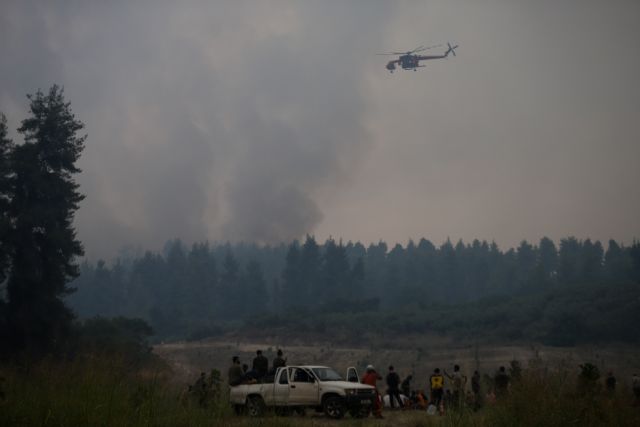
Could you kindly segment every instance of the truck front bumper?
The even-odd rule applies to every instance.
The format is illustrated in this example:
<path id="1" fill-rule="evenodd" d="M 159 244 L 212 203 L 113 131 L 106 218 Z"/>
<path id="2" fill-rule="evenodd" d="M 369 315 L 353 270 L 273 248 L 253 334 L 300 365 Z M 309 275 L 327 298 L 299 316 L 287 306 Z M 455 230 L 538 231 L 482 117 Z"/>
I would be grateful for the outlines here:
<path id="1" fill-rule="evenodd" d="M 377 398 L 375 391 L 365 393 L 363 392 L 346 396 L 345 399 L 346 406 L 349 408 L 354 408 L 366 406 L 372 406 Z"/>

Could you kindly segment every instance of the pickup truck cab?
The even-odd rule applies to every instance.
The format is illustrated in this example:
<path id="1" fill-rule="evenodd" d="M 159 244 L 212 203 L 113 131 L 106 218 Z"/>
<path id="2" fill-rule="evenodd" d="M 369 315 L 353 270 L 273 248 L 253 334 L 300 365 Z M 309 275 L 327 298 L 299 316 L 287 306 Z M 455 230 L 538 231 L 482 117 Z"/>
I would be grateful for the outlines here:
<path id="1" fill-rule="evenodd" d="M 244 409 L 251 416 L 259 416 L 263 414 L 266 408 L 271 407 L 282 410 L 308 408 L 314 408 L 332 418 L 342 418 L 347 411 L 354 417 L 360 417 L 368 415 L 377 396 L 375 389 L 368 385 L 360 384 L 355 368 L 349 368 L 346 376 L 350 381 L 345 381 L 334 369 L 324 366 L 290 366 L 278 368 L 272 378 L 267 378 L 263 383 L 253 384 L 244 384 L 230 387 L 230 400 L 237 410 Z"/>

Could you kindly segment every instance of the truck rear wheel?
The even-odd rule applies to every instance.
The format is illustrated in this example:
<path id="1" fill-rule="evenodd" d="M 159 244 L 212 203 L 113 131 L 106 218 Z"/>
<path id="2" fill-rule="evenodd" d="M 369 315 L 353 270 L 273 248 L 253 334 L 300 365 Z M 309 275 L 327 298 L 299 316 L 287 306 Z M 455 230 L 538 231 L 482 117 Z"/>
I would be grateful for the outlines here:
<path id="1" fill-rule="evenodd" d="M 337 396 L 330 396 L 325 399 L 323 403 L 323 407 L 325 414 L 331 418 L 335 419 L 339 419 L 343 417 L 345 412 L 345 407 L 344 402 L 342 398 Z"/>
<path id="2" fill-rule="evenodd" d="M 251 396 L 247 398 L 246 407 L 247 412 L 249 416 L 254 417 L 258 417 L 263 415 L 265 411 L 265 405 L 263 399 L 259 396 Z"/>

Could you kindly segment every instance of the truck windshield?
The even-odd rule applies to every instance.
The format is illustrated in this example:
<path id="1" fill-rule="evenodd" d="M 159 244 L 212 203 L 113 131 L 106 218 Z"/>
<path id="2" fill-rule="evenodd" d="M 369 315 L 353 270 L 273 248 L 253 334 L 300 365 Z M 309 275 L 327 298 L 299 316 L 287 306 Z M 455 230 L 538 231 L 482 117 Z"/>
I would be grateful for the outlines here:
<path id="1" fill-rule="evenodd" d="M 312 368 L 312 370 L 317 377 L 321 381 L 342 381 L 343 379 L 337 372 L 330 368 Z"/>

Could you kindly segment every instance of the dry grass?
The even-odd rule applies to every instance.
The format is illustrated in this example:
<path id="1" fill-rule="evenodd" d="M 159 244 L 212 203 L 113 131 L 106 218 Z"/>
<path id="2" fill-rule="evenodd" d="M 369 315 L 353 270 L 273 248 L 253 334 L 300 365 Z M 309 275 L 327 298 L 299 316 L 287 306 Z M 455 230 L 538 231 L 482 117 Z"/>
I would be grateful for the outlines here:
<path id="1" fill-rule="evenodd" d="M 568 425 L 591 426 L 613 425 L 618 426 L 640 426 L 640 407 L 633 407 L 628 384 L 620 383 L 619 392 L 611 397 L 597 387 L 584 394 L 577 386 L 575 365 L 572 361 L 553 369 L 540 358 L 534 359 L 532 364 L 525 368 L 521 382 L 513 383 L 508 397 L 475 413 L 469 410 L 449 411 L 443 416 L 429 416 L 423 411 L 384 411 L 385 420 L 368 419 L 356 420 L 346 417 L 342 420 L 331 420 L 308 409 L 305 417 L 298 416 L 278 417 L 272 414 L 256 419 L 234 416 L 223 392 L 203 408 L 195 397 L 185 394 L 186 387 L 161 365 L 152 365 L 142 370 L 130 368 L 124 360 L 97 358 L 83 358 L 73 363 L 44 362 L 28 367 L 0 366 L 0 397 L 0 426 L 236 426 L 240 427 L 311 426 L 395 426 L 405 427 L 436 426 L 564 426 Z M 328 348 L 320 354 L 326 357 L 352 357 L 352 352 L 369 350 Z"/>

